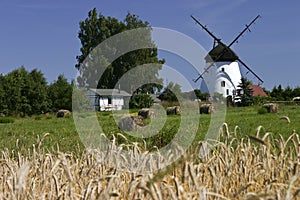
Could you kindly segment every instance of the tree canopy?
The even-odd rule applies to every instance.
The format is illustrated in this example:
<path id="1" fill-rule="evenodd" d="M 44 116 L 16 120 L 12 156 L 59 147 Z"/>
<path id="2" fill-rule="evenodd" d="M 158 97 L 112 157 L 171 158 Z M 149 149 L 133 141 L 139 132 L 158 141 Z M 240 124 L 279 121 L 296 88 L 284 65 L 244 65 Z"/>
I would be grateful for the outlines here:
<path id="1" fill-rule="evenodd" d="M 87 18 L 79 23 L 80 27 L 78 35 L 81 42 L 81 54 L 76 57 L 77 61 L 76 67 L 79 71 L 77 82 L 79 86 L 93 88 L 116 88 L 119 80 L 125 73 L 138 66 L 149 63 L 156 63 L 156 65 L 150 65 L 146 67 L 148 71 L 143 71 L 143 69 L 136 71 L 129 76 L 130 81 L 124 81 L 121 86 L 124 91 L 131 92 L 133 87 L 135 91 L 141 85 L 135 85 L 134 80 L 136 79 L 143 80 L 145 84 L 148 83 L 145 89 L 149 92 L 153 92 L 154 88 L 159 86 L 159 84 L 153 84 L 151 88 L 148 84 L 155 83 L 162 83 L 162 80 L 157 79 L 158 72 L 162 67 L 164 60 L 158 60 L 158 54 L 151 36 L 151 28 L 148 22 L 140 20 L 138 16 L 130 13 L 128 13 L 124 21 L 120 21 L 113 17 L 105 17 L 94 8 L 93 10 L 89 11 Z M 125 41 L 118 41 L 118 38 L 114 38 L 115 45 L 103 45 L 100 49 L 96 47 L 102 42 L 113 36 L 128 30 L 136 29 L 137 28 L 146 28 L 142 33 L 128 33 L 128 39 Z M 144 48 L 128 52 L 119 56 L 118 55 L 122 53 L 122 48 L 134 49 L 140 43 L 146 43 L 150 43 L 153 48 Z M 117 59 L 110 60 L 116 55 Z M 98 74 L 102 74 L 101 78 Z M 148 77 L 152 77 L 150 81 Z"/>
<path id="2" fill-rule="evenodd" d="M 0 112 L 7 115 L 30 115 L 40 113 L 47 110 L 48 105 L 46 92 L 47 88 L 47 83 L 41 71 L 35 69 L 29 72 L 23 67 L 12 71 L 5 76 L 1 75 L 0 93 L 0 100 L 1 104 L 0 108 Z"/>
<path id="3" fill-rule="evenodd" d="M 20 116 L 27 116 L 36 115 L 52 111 L 56 111 L 59 109 L 63 108 L 71 110 L 72 106 L 72 86 L 63 75 L 59 76 L 57 81 L 53 82 L 52 84 L 48 85 L 46 79 L 41 71 L 34 69 L 31 71 L 27 71 L 23 66 L 20 68 L 12 71 L 6 75 L 0 74 L 0 111 L 1 115 Z"/>
<path id="4" fill-rule="evenodd" d="M 175 85 L 173 82 L 170 82 L 164 90 L 159 96 L 158 98 L 163 101 L 172 102 L 177 102 L 181 99 L 179 98 L 183 98 L 183 95 L 181 91 L 181 86 L 176 83 Z"/>
<path id="5" fill-rule="evenodd" d="M 72 110 L 72 91 L 73 87 L 72 86 L 63 75 L 59 75 L 56 81 L 49 85 L 48 90 L 48 96 L 51 103 L 51 109 L 52 111 L 56 111 L 60 109 L 63 109 Z"/>

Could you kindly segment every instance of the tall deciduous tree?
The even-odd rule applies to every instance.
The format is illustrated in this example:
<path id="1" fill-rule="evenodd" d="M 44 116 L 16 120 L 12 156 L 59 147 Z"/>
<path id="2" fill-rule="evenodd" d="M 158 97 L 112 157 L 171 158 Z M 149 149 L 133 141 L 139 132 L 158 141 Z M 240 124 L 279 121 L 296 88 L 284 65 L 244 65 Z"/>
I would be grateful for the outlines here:
<path id="1" fill-rule="evenodd" d="M 27 96 L 30 102 L 31 108 L 31 112 L 28 114 L 38 114 L 46 112 L 49 110 L 49 101 L 47 97 L 47 82 L 42 72 L 37 70 L 36 68 L 29 73 L 29 79 L 27 84 L 30 89 L 27 94 Z"/>
<path id="2" fill-rule="evenodd" d="M 157 78 L 158 72 L 162 67 L 164 60 L 160 60 L 157 58 L 158 54 L 151 36 L 151 28 L 148 22 L 141 21 L 138 16 L 128 13 L 124 21 L 119 21 L 118 19 L 111 17 L 106 17 L 101 14 L 98 15 L 96 8 L 95 8 L 88 13 L 88 17 L 83 21 L 80 22 L 80 29 L 78 36 L 81 42 L 81 55 L 76 57 L 77 61 L 76 67 L 79 71 L 80 76 L 77 79 L 77 83 L 81 86 L 93 88 L 93 87 L 102 88 L 113 88 L 118 87 L 117 83 L 124 74 L 137 66 L 149 63 L 156 63 L 156 65 L 151 65 L 147 66 L 147 71 L 137 70 L 129 76 L 127 77 L 131 81 L 124 81 L 121 86 L 123 90 L 130 92 L 134 91 L 142 85 L 138 85 L 133 81 L 137 79 L 142 80 L 139 84 L 142 82 L 147 85 L 145 90 L 153 92 L 154 88 L 159 86 L 163 81 Z M 99 44 L 112 36 L 124 32 L 124 31 L 142 27 L 146 30 L 137 35 L 128 33 L 128 39 L 125 41 L 119 41 L 116 37 L 114 45 L 108 45 L 104 46 L 100 49 L 96 48 Z M 115 55 L 119 55 L 122 49 L 138 46 L 139 43 L 146 43 L 150 43 L 152 48 L 147 48 L 136 50 L 122 54 L 113 60 L 109 60 Z M 160 83 L 158 84 L 154 84 L 149 88 L 150 83 Z M 103 73 L 101 77 L 98 76 Z"/>
<path id="3" fill-rule="evenodd" d="M 30 89 L 28 85 L 27 84 L 29 79 L 28 74 L 28 73 L 24 67 L 20 67 L 22 68 L 14 70 L 13 71 L 6 75 L 3 81 L 2 85 L 3 89 L 5 92 L 4 98 L 6 102 L 7 112 L 8 115 L 19 115 L 23 116 L 31 112 L 31 106 L 28 98 L 27 97 L 28 92 Z"/>
<path id="4" fill-rule="evenodd" d="M 72 86 L 63 75 L 59 75 L 56 81 L 49 85 L 48 92 L 48 97 L 51 103 L 51 105 L 52 111 L 56 111 L 60 109 L 66 109 L 71 110 L 72 108 Z"/>
<path id="5" fill-rule="evenodd" d="M 0 93 L 1 103 L 0 112 L 9 115 L 18 115 L 22 116 L 26 115 L 39 114 L 44 111 L 48 109 L 46 92 L 47 88 L 47 84 L 46 80 L 41 72 L 35 69 L 29 72 L 23 67 L 12 71 L 5 76 L 1 76 L 1 82 Z"/>

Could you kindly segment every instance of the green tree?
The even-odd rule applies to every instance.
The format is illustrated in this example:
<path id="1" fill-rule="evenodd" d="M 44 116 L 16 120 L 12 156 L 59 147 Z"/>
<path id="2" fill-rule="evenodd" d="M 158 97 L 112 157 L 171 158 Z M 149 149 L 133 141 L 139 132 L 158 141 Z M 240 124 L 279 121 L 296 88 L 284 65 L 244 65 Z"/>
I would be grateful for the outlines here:
<path id="1" fill-rule="evenodd" d="M 253 83 L 252 82 L 243 77 L 242 76 L 240 84 L 238 86 L 239 90 L 241 90 L 240 95 L 241 97 L 241 101 L 240 105 L 243 106 L 249 106 L 253 104 L 254 102 L 253 95 L 252 97 L 253 91 L 249 86 Z"/>
<path id="2" fill-rule="evenodd" d="M 106 17 L 101 14 L 98 15 L 96 8 L 95 8 L 88 13 L 88 17 L 83 21 L 80 22 L 80 29 L 78 36 L 81 42 L 81 55 L 76 57 L 77 61 L 76 67 L 79 71 L 80 76 L 76 79 L 80 86 L 92 88 L 114 88 L 122 76 L 127 72 L 137 66 L 149 63 L 158 63 L 155 65 L 149 65 L 146 72 L 142 70 L 137 71 L 127 78 L 131 81 L 124 81 L 122 84 L 122 89 L 130 93 L 133 87 L 135 91 L 138 84 L 134 80 L 143 80 L 144 84 L 149 82 L 142 91 L 146 90 L 151 93 L 158 86 L 155 84 L 149 88 L 149 84 L 154 83 L 162 83 L 162 80 L 157 79 L 158 72 L 162 67 L 164 60 L 159 60 L 157 57 L 158 54 L 151 36 L 151 28 L 148 22 L 144 22 L 136 15 L 128 13 L 124 21 L 119 21 L 118 19 L 111 17 Z M 114 44 L 105 46 L 100 49 L 95 47 L 108 38 L 124 31 L 140 27 L 144 27 L 146 31 L 142 32 L 138 35 L 128 33 L 126 40 L 118 41 Z M 115 55 L 119 55 L 123 48 L 137 47 L 141 43 L 148 43 L 152 48 L 148 48 L 136 50 L 130 52 L 119 56 L 114 60 L 110 60 Z M 103 73 L 101 77 L 98 76 Z"/>
<path id="3" fill-rule="evenodd" d="M 287 86 L 284 90 L 282 94 L 283 97 L 285 101 L 289 101 L 292 100 L 293 97 L 292 93 L 293 95 L 293 89 L 289 86 Z"/>
<path id="4" fill-rule="evenodd" d="M 147 94 L 137 94 L 133 96 L 132 96 L 131 100 L 129 102 L 129 106 L 131 109 L 136 108 L 140 108 L 138 109 L 145 108 L 150 108 L 153 104 L 154 102 L 151 96 Z"/>
<path id="5" fill-rule="evenodd" d="M 279 87 L 274 86 L 271 92 L 271 97 L 275 100 L 279 101 L 283 101 L 284 99 L 283 95 L 283 91 L 284 91 L 280 83 L 278 86 Z"/>
<path id="6" fill-rule="evenodd" d="M 37 70 L 36 68 L 29 73 L 28 88 L 28 90 L 27 97 L 30 102 L 31 107 L 31 111 L 27 114 L 33 115 L 31 114 L 38 114 L 46 112 L 49 110 L 49 101 L 47 97 L 47 91 L 48 85 L 47 87 L 47 82 L 42 72 Z"/>
<path id="7" fill-rule="evenodd" d="M 2 83 L 2 87 L 5 92 L 4 97 L 6 108 L 6 114 L 11 115 L 19 115 L 24 116 L 29 113 L 31 112 L 31 106 L 29 100 L 27 96 L 30 89 L 29 81 L 29 77 L 28 73 L 24 67 L 21 67 L 21 68 L 14 70 L 6 75 L 3 80 Z"/>
<path id="8" fill-rule="evenodd" d="M 47 84 L 46 80 L 41 72 L 35 69 L 29 72 L 23 66 L 20 68 L 12 71 L 5 76 L 1 75 L 0 80 L 1 83 L 0 88 L 0 100 L 1 104 L 0 108 L 0 112 L 9 115 L 18 115 L 22 116 L 35 114 L 39 114 L 48 109 L 47 98 Z"/>
<path id="9" fill-rule="evenodd" d="M 179 99 L 182 98 L 181 86 L 177 84 L 175 84 L 172 82 L 170 82 L 165 89 L 159 96 L 158 98 L 163 101 L 174 102 L 178 102 Z"/>
<path id="10" fill-rule="evenodd" d="M 209 93 L 204 93 L 200 91 L 202 90 L 196 89 L 195 88 L 194 92 L 197 98 L 200 99 L 202 100 L 200 101 L 207 101 L 210 95 Z"/>
<path id="11" fill-rule="evenodd" d="M 52 111 L 56 112 L 57 110 L 62 109 L 72 110 L 72 88 L 73 90 L 72 84 L 70 84 L 64 76 L 65 75 L 59 75 L 56 81 L 49 85 L 48 90 L 48 97 L 50 101 L 51 105 Z"/>
<path id="12" fill-rule="evenodd" d="M 297 87 L 293 89 L 292 96 L 295 97 L 299 97 L 300 95 L 300 87 Z"/>
<path id="13" fill-rule="evenodd" d="M 209 93 L 202 93 L 201 90 L 197 89 L 193 89 L 195 90 L 183 93 L 183 97 L 187 99 L 192 100 L 192 101 L 196 99 L 201 99 L 199 100 L 204 101 L 208 100 L 209 96 Z"/>

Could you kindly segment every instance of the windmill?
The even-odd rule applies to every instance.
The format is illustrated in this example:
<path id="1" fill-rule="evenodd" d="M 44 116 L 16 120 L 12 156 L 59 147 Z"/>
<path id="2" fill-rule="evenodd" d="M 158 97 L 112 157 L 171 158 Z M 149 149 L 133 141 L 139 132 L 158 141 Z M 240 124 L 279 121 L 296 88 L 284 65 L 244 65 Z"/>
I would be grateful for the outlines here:
<path id="1" fill-rule="evenodd" d="M 217 37 L 203 25 L 195 17 L 191 15 L 191 18 L 207 32 L 214 40 L 214 44 L 212 49 L 205 58 L 205 60 L 208 66 L 205 69 L 197 78 L 193 80 L 196 83 L 200 78 L 205 79 L 205 83 L 202 80 L 202 84 L 206 84 L 207 88 L 211 91 L 217 92 L 221 94 L 225 97 L 231 95 L 234 99 L 234 97 L 238 96 L 238 86 L 242 78 L 238 62 L 248 70 L 248 73 L 252 73 L 257 80 L 258 78 L 259 84 L 257 85 L 262 85 L 263 81 L 254 71 L 243 62 L 231 48 L 232 45 L 238 42 L 238 40 L 247 30 L 250 32 L 249 28 L 261 15 L 256 16 L 238 35 L 229 45 L 224 44 L 221 39 Z M 212 76 L 211 74 L 216 74 Z"/>

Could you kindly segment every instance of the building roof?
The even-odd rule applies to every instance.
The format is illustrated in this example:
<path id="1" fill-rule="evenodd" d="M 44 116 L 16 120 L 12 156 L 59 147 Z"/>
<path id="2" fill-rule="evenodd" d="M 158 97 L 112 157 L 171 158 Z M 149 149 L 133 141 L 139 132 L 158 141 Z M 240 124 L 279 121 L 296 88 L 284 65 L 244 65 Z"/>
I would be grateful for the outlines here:
<path id="1" fill-rule="evenodd" d="M 132 96 L 132 95 L 123 90 L 115 89 L 88 89 L 91 91 L 101 96 L 125 96 L 129 97 Z"/>
<path id="2" fill-rule="evenodd" d="M 213 48 L 208 54 L 205 58 L 206 62 L 213 62 L 211 61 L 218 62 L 227 62 L 225 61 L 232 62 L 238 60 L 238 57 L 235 52 L 234 52 L 229 48 L 220 44 L 219 44 Z M 226 48 L 228 49 L 225 49 Z"/>
<path id="3" fill-rule="evenodd" d="M 252 96 L 256 96 L 267 97 L 266 93 L 264 92 L 262 88 L 258 85 L 249 85 L 249 88 L 253 90 L 253 92 Z"/>

